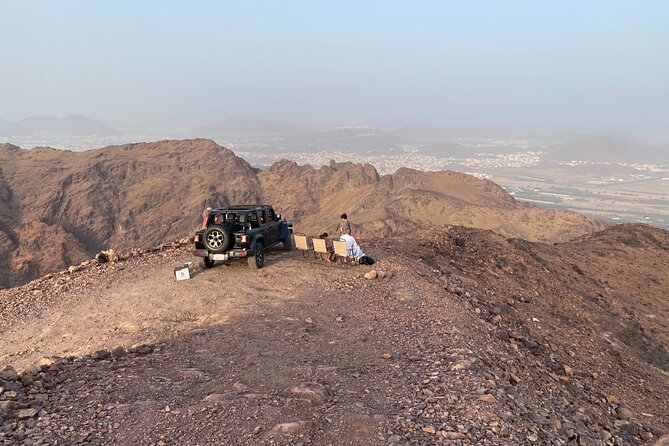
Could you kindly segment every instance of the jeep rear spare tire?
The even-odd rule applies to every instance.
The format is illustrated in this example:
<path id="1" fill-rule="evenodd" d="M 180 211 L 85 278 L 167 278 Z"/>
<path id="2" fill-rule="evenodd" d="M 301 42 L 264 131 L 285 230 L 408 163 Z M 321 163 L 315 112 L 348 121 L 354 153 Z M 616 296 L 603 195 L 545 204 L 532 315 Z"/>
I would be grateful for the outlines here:
<path id="1" fill-rule="evenodd" d="M 255 252 L 253 256 L 248 257 L 248 262 L 249 266 L 253 269 L 258 269 L 263 267 L 264 263 L 264 247 L 262 243 L 257 243 L 255 246 Z"/>
<path id="2" fill-rule="evenodd" d="M 215 225 L 217 226 L 211 226 L 205 230 L 203 234 L 204 244 L 207 249 L 216 253 L 225 251 L 229 249 L 232 238 L 230 231 L 227 227 Z"/>

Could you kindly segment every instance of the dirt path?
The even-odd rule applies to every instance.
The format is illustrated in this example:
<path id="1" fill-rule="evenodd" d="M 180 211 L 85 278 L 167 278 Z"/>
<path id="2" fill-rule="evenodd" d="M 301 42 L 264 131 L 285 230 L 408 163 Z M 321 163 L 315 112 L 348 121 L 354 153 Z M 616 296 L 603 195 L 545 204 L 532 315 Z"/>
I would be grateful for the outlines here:
<path id="1" fill-rule="evenodd" d="M 274 299 L 277 305 L 294 297 L 290 292 L 294 288 L 309 288 L 307 279 L 297 274 L 303 265 L 292 260 L 292 255 L 273 250 L 269 256 L 267 268 L 253 274 L 243 261 L 206 270 L 194 267 L 194 279 L 175 283 L 173 268 L 193 259 L 187 252 L 179 251 L 109 266 L 97 277 L 90 281 L 73 275 L 73 281 L 80 279 L 85 281 L 57 303 L 3 329 L 3 342 L 0 346 L 0 360 L 22 368 L 43 356 L 80 355 L 111 346 L 154 343 L 188 329 L 226 322 L 230 318 L 251 311 L 264 299 Z"/>

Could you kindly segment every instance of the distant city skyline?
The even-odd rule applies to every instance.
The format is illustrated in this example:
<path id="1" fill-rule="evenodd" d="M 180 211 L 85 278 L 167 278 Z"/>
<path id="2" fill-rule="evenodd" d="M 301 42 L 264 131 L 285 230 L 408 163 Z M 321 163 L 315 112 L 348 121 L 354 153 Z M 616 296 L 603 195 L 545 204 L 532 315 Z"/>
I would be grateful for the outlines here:
<path id="1" fill-rule="evenodd" d="M 285 120 L 304 126 L 331 127 L 360 124 L 384 129 L 418 125 L 442 127 L 492 125 L 541 130 L 623 134 L 655 141 L 669 141 L 669 59 L 669 3 L 658 1 L 630 2 L 621 1 L 559 2 L 509 1 L 435 2 L 338 2 L 334 4 L 300 1 L 278 3 L 263 1 L 246 4 L 231 2 L 145 2 L 1 1 L 0 56 L 5 67 L 0 73 L 0 118 L 15 122 L 30 116 L 61 116 L 81 114 L 121 130 L 136 131 L 172 128 L 184 129 L 214 123 L 230 117 Z"/>

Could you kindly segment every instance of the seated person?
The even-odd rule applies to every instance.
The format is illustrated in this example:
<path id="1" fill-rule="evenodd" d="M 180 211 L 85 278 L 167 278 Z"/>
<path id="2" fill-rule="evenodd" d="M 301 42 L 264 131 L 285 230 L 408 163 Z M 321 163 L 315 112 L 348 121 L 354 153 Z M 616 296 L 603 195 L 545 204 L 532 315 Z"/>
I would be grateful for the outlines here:
<path id="1" fill-rule="evenodd" d="M 365 255 L 361 248 L 357 243 L 354 237 L 348 234 L 342 234 L 339 240 L 346 242 L 347 251 L 356 258 L 356 261 L 360 261 L 358 260 Z"/>
<path id="2" fill-rule="evenodd" d="M 329 263 L 332 263 L 335 257 L 334 248 L 332 245 L 327 243 L 328 236 L 328 232 L 325 232 L 320 234 L 318 238 L 326 240 L 326 244 L 327 254 L 325 257 L 325 261 Z"/>

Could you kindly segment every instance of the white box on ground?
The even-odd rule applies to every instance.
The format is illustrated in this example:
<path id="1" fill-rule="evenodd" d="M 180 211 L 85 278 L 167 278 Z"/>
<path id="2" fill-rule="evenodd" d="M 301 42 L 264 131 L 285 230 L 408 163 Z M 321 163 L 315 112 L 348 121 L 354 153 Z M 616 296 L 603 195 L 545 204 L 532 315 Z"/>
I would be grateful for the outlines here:
<path id="1" fill-rule="evenodd" d="M 175 268 L 174 272 L 176 280 L 179 281 L 183 280 L 187 280 L 191 278 L 190 273 L 190 267 L 192 264 L 192 262 L 189 262 L 180 267 Z"/>

